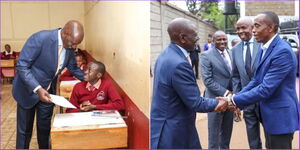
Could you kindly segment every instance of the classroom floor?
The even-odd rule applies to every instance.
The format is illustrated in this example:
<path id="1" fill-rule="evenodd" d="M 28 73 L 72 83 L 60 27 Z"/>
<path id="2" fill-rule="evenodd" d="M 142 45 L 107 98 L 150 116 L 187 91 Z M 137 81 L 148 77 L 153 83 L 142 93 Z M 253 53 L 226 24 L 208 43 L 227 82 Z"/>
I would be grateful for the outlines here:
<path id="1" fill-rule="evenodd" d="M 15 101 L 12 96 L 12 84 L 7 83 L 3 84 L 2 83 L 1 92 L 2 92 L 1 99 L 1 112 L 0 116 L 1 120 L 1 139 L 0 137 L 1 145 L 0 149 L 15 149 L 16 141 L 16 108 L 17 106 Z M 37 139 L 36 132 L 36 126 L 34 123 L 33 133 L 30 145 L 30 149 L 38 149 Z M 54 112 L 58 114 L 58 110 L 56 106 Z"/>

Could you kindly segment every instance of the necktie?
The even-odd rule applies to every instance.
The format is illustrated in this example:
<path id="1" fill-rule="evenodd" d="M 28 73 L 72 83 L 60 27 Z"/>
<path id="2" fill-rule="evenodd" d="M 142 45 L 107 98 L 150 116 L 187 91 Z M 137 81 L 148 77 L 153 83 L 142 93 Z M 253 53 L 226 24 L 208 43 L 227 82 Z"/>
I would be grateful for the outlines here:
<path id="1" fill-rule="evenodd" d="M 245 67 L 246 71 L 250 79 L 251 77 L 252 79 L 252 73 L 251 64 L 252 58 L 251 58 L 250 43 L 248 42 L 246 42 L 247 50 L 246 48 L 246 52 Z"/>
<path id="2" fill-rule="evenodd" d="M 61 53 L 63 48 L 63 46 L 59 46 L 58 49 L 58 58 L 57 69 L 55 75 L 57 74 L 59 70 L 60 58 Z M 51 83 L 48 85 L 47 89 L 48 91 L 52 83 L 52 80 Z"/>
<path id="3" fill-rule="evenodd" d="M 224 53 L 225 49 L 222 53 L 221 51 L 221 56 L 222 56 L 225 63 L 229 71 L 231 72 L 231 67 L 228 60 L 226 58 Z"/>

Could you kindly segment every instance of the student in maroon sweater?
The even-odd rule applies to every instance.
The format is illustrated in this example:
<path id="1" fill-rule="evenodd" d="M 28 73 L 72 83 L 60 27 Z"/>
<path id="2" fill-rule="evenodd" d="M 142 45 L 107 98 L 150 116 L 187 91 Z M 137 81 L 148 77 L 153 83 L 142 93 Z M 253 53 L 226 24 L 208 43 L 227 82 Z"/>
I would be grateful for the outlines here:
<path id="1" fill-rule="evenodd" d="M 84 79 L 85 81 L 76 84 L 73 89 L 71 96 L 70 101 L 73 105 L 77 107 L 76 109 L 69 108 L 65 111 L 68 113 L 75 112 L 85 112 L 95 110 L 124 110 L 125 106 L 123 101 L 116 90 L 112 83 L 108 80 L 102 78 L 105 73 L 105 67 L 103 63 L 96 61 L 94 61 L 89 63 L 85 72 Z"/>
<path id="2" fill-rule="evenodd" d="M 77 66 L 84 72 L 85 71 L 87 66 L 86 65 L 86 60 L 85 56 L 81 53 L 76 53 L 75 58 Z M 63 81 L 78 80 L 78 79 L 73 76 L 69 70 L 67 70 L 59 77 L 59 81 Z"/>
<path id="3" fill-rule="evenodd" d="M 5 44 L 5 52 L 4 50 L 1 54 L 1 59 L 4 59 L 2 60 L 7 59 L 16 59 L 16 52 L 15 52 L 11 50 L 11 46 L 9 44 Z"/>

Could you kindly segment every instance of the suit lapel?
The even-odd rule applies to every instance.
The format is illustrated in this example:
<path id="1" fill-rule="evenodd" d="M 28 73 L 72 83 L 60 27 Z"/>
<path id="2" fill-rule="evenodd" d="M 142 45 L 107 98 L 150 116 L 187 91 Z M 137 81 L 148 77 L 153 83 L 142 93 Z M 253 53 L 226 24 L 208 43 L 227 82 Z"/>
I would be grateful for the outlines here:
<path id="1" fill-rule="evenodd" d="M 253 48 L 252 63 L 251 62 L 252 69 L 253 69 L 255 65 L 254 65 L 257 60 L 257 56 L 256 58 L 257 54 L 257 52 L 260 47 L 260 45 L 261 44 L 257 43 L 254 39 Z"/>
<path id="2" fill-rule="evenodd" d="M 274 47 L 275 47 L 279 40 L 280 39 L 278 35 L 277 35 L 269 46 L 266 52 L 263 57 L 264 58 L 258 57 L 262 59 L 259 61 L 259 63 L 257 70 L 260 66 L 261 66 L 266 59 L 271 53 L 272 52 Z M 262 55 L 261 53 L 260 55 Z"/>

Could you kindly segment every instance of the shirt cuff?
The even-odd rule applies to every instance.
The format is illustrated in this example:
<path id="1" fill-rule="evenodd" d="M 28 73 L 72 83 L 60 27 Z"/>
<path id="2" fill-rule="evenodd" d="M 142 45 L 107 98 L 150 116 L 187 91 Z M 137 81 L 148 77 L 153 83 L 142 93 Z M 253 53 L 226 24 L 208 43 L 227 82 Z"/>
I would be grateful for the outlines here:
<path id="1" fill-rule="evenodd" d="M 225 90 L 227 91 L 224 93 L 223 97 L 227 97 L 227 96 L 229 92 L 229 90 Z"/>
<path id="2" fill-rule="evenodd" d="M 37 93 L 37 90 L 42 87 L 39 85 L 32 91 L 35 93 Z"/>
<path id="3" fill-rule="evenodd" d="M 236 105 L 234 101 L 234 99 L 235 93 L 232 97 L 232 102 L 235 107 Z"/>

